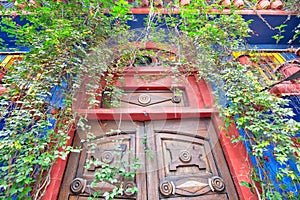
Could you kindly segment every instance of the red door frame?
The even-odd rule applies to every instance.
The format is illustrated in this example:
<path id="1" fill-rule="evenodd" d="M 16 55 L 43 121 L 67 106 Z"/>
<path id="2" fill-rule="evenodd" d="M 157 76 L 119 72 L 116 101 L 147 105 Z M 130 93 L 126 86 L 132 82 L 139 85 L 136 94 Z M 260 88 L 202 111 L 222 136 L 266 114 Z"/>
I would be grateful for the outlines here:
<path id="1" fill-rule="evenodd" d="M 131 108 L 129 114 L 128 109 L 117 108 L 83 109 L 76 110 L 90 119 L 105 120 L 111 120 L 118 119 L 122 115 L 123 121 L 127 119 L 140 121 L 164 119 L 198 118 L 207 117 L 211 118 L 219 135 L 219 140 L 221 145 L 231 174 L 240 199 L 245 200 L 253 199 L 254 200 L 258 199 L 257 195 L 252 193 L 250 189 L 240 184 L 242 181 L 251 182 L 250 176 L 251 166 L 250 160 L 247 152 L 242 142 L 233 144 L 227 135 L 240 135 L 234 124 L 231 125 L 228 130 L 223 129 L 219 129 L 225 125 L 218 116 L 218 112 L 213 107 L 213 101 L 214 99 L 211 87 L 206 81 L 202 80 L 198 81 L 197 73 L 194 73 L 186 78 L 187 83 L 176 86 L 178 87 L 191 88 L 186 91 L 190 103 L 188 107 L 180 108 L 165 108 L 164 110 L 152 108 Z M 168 68 L 161 68 L 146 69 L 127 69 L 125 76 L 126 84 L 126 89 L 136 90 L 147 89 L 165 89 L 170 87 L 171 82 L 165 81 L 163 87 L 159 86 L 159 83 L 145 86 L 139 82 L 139 85 L 134 78 L 134 74 L 139 73 L 143 74 L 148 73 L 152 74 L 158 73 L 168 73 Z M 67 160 L 58 159 L 52 167 L 50 175 L 51 179 L 50 183 L 42 200 L 53 200 L 57 199 L 62 182 Z M 75 126 L 68 134 L 70 138 L 67 144 L 71 145 L 74 136 Z M 158 49 L 160 48 L 155 43 L 146 43 L 145 48 Z M 193 91 L 199 91 L 197 94 L 193 93 Z"/>

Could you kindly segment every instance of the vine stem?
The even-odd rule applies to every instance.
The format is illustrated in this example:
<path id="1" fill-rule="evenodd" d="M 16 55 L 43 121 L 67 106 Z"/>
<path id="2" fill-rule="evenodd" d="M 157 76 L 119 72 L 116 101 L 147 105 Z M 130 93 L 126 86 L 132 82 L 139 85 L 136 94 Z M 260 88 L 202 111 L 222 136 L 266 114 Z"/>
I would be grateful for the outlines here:
<path id="1" fill-rule="evenodd" d="M 51 176 L 50 173 L 52 169 L 52 165 L 53 166 L 52 164 L 47 173 L 47 174 L 46 178 L 44 182 L 41 186 L 41 187 L 38 188 L 35 196 L 33 200 L 40 200 L 44 195 L 47 188 L 50 183 Z M 44 190 L 42 192 L 41 195 L 39 195 L 42 189 Z"/>
<path id="2" fill-rule="evenodd" d="M 256 193 L 259 200 L 262 200 L 261 195 L 256 185 L 253 180 L 252 178 L 251 181 Z"/>
<path id="3" fill-rule="evenodd" d="M 266 20 L 258 11 L 255 7 L 252 9 L 259 18 L 267 25 L 270 30 L 275 30 L 275 29 L 274 27 L 270 25 L 270 23 L 266 21 Z M 282 24 L 283 24 L 290 20 L 290 13 L 287 18 Z M 248 1 L 244 1 L 249 5 L 251 5 Z"/>
<path id="4" fill-rule="evenodd" d="M 251 177 L 251 181 L 253 186 L 255 190 L 259 200 L 262 200 L 261 195 L 253 179 Z M 249 139 L 249 141 L 252 147 L 254 144 L 253 145 L 254 140 L 252 138 L 251 140 L 251 135 L 248 130 L 245 129 L 245 132 L 247 136 Z M 261 166 L 258 158 L 255 158 L 255 159 L 257 163 L 257 165 L 260 165 L 260 167 L 263 172 L 265 177 L 268 177 L 266 173 L 264 172 L 263 167 L 264 166 Z M 260 172 L 259 174 L 259 178 L 262 179 L 261 174 Z M 263 191 L 262 193 L 264 194 L 264 189 L 262 186 L 262 191 Z"/>

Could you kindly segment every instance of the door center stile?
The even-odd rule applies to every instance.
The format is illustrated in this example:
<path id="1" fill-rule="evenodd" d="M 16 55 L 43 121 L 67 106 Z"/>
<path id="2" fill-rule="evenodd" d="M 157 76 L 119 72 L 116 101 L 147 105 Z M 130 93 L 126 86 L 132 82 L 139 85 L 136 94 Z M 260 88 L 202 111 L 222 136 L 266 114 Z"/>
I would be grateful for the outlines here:
<path id="1" fill-rule="evenodd" d="M 138 170 L 137 168 L 136 178 L 136 182 L 138 190 L 144 192 L 138 192 L 137 195 L 137 199 L 146 200 L 147 198 L 146 199 L 147 184 L 147 179 L 146 174 L 147 170 L 146 166 L 145 145 L 145 129 L 144 122 L 136 122 L 139 124 L 138 127 L 136 134 L 136 152 L 135 156 L 141 164 L 141 166 Z"/>

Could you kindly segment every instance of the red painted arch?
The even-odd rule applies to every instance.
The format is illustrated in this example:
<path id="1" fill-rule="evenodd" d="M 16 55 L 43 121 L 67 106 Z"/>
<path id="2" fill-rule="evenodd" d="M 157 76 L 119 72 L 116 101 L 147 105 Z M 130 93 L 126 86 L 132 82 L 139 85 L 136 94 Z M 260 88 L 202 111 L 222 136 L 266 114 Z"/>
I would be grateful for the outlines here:
<path id="1" fill-rule="evenodd" d="M 237 191 L 241 200 L 254 200 L 258 199 L 257 195 L 252 193 L 250 189 L 240 184 L 242 181 L 251 182 L 250 176 L 251 166 L 250 160 L 247 152 L 242 142 L 233 144 L 227 135 L 233 135 L 237 136 L 239 133 L 234 124 L 231 125 L 228 130 L 222 129 L 219 127 L 224 127 L 222 120 L 218 117 L 218 113 L 213 106 L 214 98 L 211 87 L 207 82 L 202 79 L 198 81 L 198 77 L 194 71 L 192 74 L 188 76 L 185 84 L 181 85 L 181 87 L 187 87 L 193 90 L 199 91 L 199 93 L 195 94 L 193 92 L 187 93 L 188 98 L 192 101 L 192 104 L 188 107 L 181 109 L 166 108 L 164 111 L 155 109 L 148 108 L 147 111 L 148 115 L 144 116 L 144 108 L 132 109 L 130 113 L 127 112 L 128 119 L 135 120 L 145 120 L 160 119 L 160 112 L 165 112 L 164 119 L 187 118 L 193 118 L 210 117 L 212 120 L 219 135 L 219 140 L 221 145 Z M 62 182 L 64 173 L 66 166 L 66 160 L 58 159 L 56 163 L 52 166 L 51 175 L 51 181 L 42 200 L 53 200 L 57 199 Z M 79 109 L 77 111 L 93 119 L 114 119 L 122 113 L 122 118 L 126 116 L 126 111 L 121 109 L 115 109 L 99 108 L 97 109 Z M 125 74 L 126 86 L 127 88 L 131 88 L 139 89 L 141 86 L 137 84 L 132 75 L 138 72 L 129 68 Z M 147 43 L 144 45 L 137 43 L 137 45 L 143 48 L 156 49 L 162 46 L 154 43 Z M 161 70 L 152 68 L 153 69 L 142 69 L 137 73 L 151 73 L 162 72 Z M 74 129 L 68 133 L 70 137 L 68 144 L 71 145 L 74 133 Z M 171 87 L 172 82 L 168 82 L 170 77 L 167 77 L 164 87 Z M 157 87 L 157 83 L 146 87 L 149 89 Z M 168 49 L 167 45 L 163 47 Z"/>

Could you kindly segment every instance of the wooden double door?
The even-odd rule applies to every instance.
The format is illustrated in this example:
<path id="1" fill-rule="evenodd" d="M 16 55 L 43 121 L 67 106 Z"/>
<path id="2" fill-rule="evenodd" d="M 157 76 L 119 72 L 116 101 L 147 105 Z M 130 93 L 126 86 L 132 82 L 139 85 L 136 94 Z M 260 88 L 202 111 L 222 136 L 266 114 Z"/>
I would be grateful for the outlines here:
<path id="1" fill-rule="evenodd" d="M 89 196 L 93 196 L 96 192 L 100 194 L 100 199 L 104 199 L 103 194 L 107 192 L 111 192 L 116 188 L 123 188 L 124 192 L 114 199 L 126 199 L 149 200 L 168 199 L 172 200 L 187 199 L 199 200 L 238 199 L 238 197 L 221 148 L 219 144 L 215 128 L 210 118 L 191 118 L 187 119 L 163 120 L 144 121 L 144 122 L 118 120 L 114 121 L 89 120 L 90 131 L 95 138 L 89 139 L 87 131 L 77 131 L 74 138 L 73 145 L 81 148 L 81 152 L 72 152 L 69 158 L 59 196 L 60 200 L 86 200 Z M 138 191 L 134 193 L 126 189 L 136 187 Z M 141 165 L 135 170 L 138 163 Z M 99 181 L 94 181 L 96 176 Z M 104 172 L 105 178 L 101 177 Z M 89 140 L 94 140 L 90 144 Z"/>

